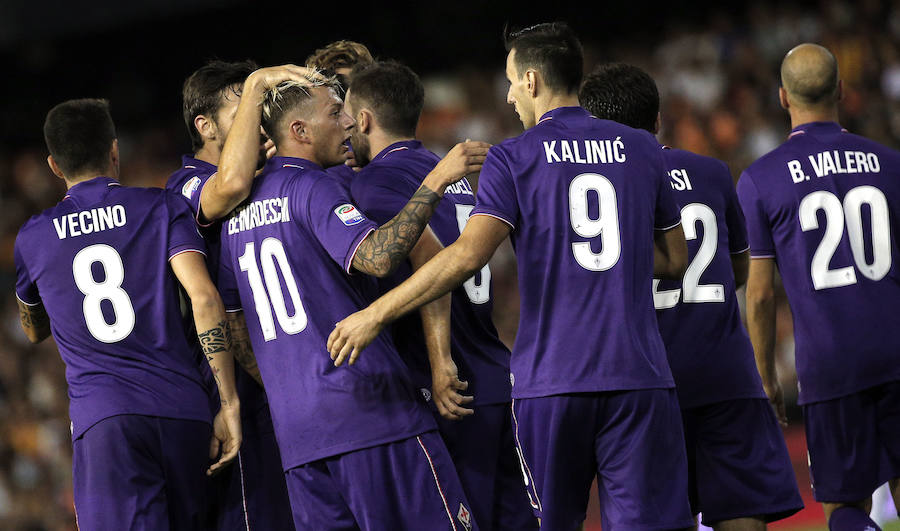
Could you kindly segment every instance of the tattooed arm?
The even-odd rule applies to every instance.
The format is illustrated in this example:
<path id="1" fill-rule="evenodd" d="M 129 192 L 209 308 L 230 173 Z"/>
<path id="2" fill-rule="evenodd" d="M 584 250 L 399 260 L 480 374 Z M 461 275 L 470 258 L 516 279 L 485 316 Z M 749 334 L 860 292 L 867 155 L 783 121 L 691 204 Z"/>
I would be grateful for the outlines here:
<path id="1" fill-rule="evenodd" d="M 17 299 L 21 326 L 30 342 L 34 343 L 38 343 L 50 336 L 50 324 L 48 315 L 42 303 L 34 305 L 28 305 Z"/>
<path id="2" fill-rule="evenodd" d="M 215 474 L 237 457 L 241 442 L 240 408 L 234 380 L 234 362 L 231 352 L 231 341 L 222 301 L 215 287 L 210 280 L 203 256 L 196 252 L 184 252 L 173 257 L 169 262 L 176 276 L 190 298 L 200 345 L 214 375 L 218 387 L 221 403 L 221 407 L 213 422 L 213 436 L 210 449 L 210 458 L 218 460 L 208 469 L 207 474 Z"/>
<path id="3" fill-rule="evenodd" d="M 232 341 L 232 352 L 234 357 L 247 373 L 261 386 L 264 386 L 262 381 L 250 340 L 249 333 L 243 311 L 226 312 L 226 316 L 231 333 Z"/>
<path id="4" fill-rule="evenodd" d="M 445 188 L 466 175 L 480 170 L 490 145 L 482 142 L 467 142 L 456 145 L 436 166 L 426 177 L 422 184 L 404 208 L 392 219 L 367 236 L 360 245 L 353 258 L 352 264 L 354 268 L 364 273 L 379 277 L 388 276 L 405 259 L 418 240 L 442 196 Z"/>

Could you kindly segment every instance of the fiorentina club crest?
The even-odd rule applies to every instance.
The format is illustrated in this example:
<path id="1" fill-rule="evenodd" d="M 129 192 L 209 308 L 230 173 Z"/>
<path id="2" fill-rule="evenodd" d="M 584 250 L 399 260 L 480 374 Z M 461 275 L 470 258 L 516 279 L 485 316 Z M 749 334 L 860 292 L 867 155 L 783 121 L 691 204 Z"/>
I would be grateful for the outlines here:
<path id="1" fill-rule="evenodd" d="M 471 530 L 471 515 L 468 509 L 461 503 L 460 503 L 457 515 L 458 520 L 460 521 L 467 530 Z"/>

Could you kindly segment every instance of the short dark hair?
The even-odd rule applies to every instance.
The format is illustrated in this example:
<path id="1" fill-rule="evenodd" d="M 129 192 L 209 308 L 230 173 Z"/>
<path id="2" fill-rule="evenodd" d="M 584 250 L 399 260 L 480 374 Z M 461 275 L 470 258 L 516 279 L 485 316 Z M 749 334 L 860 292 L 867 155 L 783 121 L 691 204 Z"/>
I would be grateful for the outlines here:
<path id="1" fill-rule="evenodd" d="M 66 101 L 55 106 L 47 114 L 43 128 L 44 136 L 47 147 L 54 160 L 66 177 L 71 177 L 89 172 L 103 173 L 107 170 L 109 163 L 109 155 L 112 144 L 116 137 L 115 127 L 110 114 L 108 101 L 104 99 L 77 99 Z"/>
<path id="2" fill-rule="evenodd" d="M 424 87 L 418 75 L 408 67 L 395 61 L 384 61 L 359 65 L 352 71 L 352 91 L 354 100 L 358 99 L 364 102 L 375 114 L 379 124 L 388 132 L 397 135 L 414 136 L 421 112 L 424 105 Z"/>
<path id="3" fill-rule="evenodd" d="M 314 51 L 306 60 L 306 65 L 323 70 L 326 75 L 336 77 L 340 86 L 341 94 L 345 94 L 349 86 L 351 76 L 337 73 L 337 69 L 346 68 L 352 69 L 357 66 L 370 64 L 375 61 L 371 53 L 365 45 L 358 42 L 346 40 L 339 40 Z"/>
<path id="4" fill-rule="evenodd" d="M 202 115 L 214 119 L 216 114 L 222 106 L 224 96 L 236 85 L 243 85 L 246 78 L 259 67 L 251 60 L 236 62 L 228 62 L 216 60 L 209 62 L 190 75 L 183 84 L 183 117 L 192 142 L 192 148 L 195 152 L 203 147 L 203 139 L 193 122 L 197 116 Z M 240 96 L 239 91 L 234 92 Z"/>
<path id="5" fill-rule="evenodd" d="M 649 74 L 635 66 L 622 63 L 609 63 L 600 66 L 587 77 L 579 93 L 579 102 L 587 110 L 596 117 L 615 121 L 634 128 L 655 132 L 660 103 L 659 93 L 656 84 Z"/>
<path id="6" fill-rule="evenodd" d="M 278 126 L 287 113 L 301 106 L 311 99 L 311 87 L 325 87 L 336 91 L 339 90 L 338 81 L 333 77 L 313 80 L 308 78 L 309 84 L 305 85 L 292 80 L 283 82 L 265 92 L 262 107 L 261 124 L 268 135 L 277 146 L 282 140 L 282 133 Z"/>
<path id="7" fill-rule="evenodd" d="M 515 50 L 515 66 L 521 76 L 528 68 L 534 68 L 540 72 L 545 82 L 551 90 L 564 91 L 568 94 L 576 93 L 583 78 L 583 52 L 582 45 L 572 29 L 565 22 L 544 23 L 513 31 L 507 26 L 504 30 L 505 47 L 507 51 Z"/>

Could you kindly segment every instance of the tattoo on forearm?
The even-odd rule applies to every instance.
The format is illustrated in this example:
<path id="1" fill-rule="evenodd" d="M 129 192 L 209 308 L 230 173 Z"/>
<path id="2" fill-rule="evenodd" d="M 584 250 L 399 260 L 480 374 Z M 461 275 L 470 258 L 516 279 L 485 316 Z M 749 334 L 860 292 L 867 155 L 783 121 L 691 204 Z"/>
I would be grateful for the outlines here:
<path id="1" fill-rule="evenodd" d="M 423 185 L 417 191 L 400 213 L 373 233 L 359 246 L 353 261 L 353 266 L 358 270 L 368 274 L 383 275 L 389 274 L 405 259 L 420 237 L 440 200 L 439 195 Z"/>
<path id="2" fill-rule="evenodd" d="M 257 382 L 261 383 L 261 378 L 246 326 L 243 321 L 231 320 L 229 324 L 232 334 L 232 352 L 234 357 L 247 373 L 249 373 Z"/>
<path id="3" fill-rule="evenodd" d="M 230 333 L 226 321 L 222 320 L 213 327 L 204 332 L 199 332 L 198 337 L 202 350 L 206 354 L 208 359 L 211 359 L 211 355 L 228 350 L 230 348 L 231 340 Z"/>
<path id="4" fill-rule="evenodd" d="M 18 302 L 20 319 L 21 323 L 24 328 L 30 328 L 39 331 L 49 328 L 49 317 L 44 307 L 39 305 L 30 307 L 21 302 Z"/>

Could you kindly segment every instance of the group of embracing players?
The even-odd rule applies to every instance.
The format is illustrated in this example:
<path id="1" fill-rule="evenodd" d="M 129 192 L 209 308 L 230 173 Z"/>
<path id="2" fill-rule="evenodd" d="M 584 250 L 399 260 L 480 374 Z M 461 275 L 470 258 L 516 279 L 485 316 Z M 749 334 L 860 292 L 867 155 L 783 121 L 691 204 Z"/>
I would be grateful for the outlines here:
<path id="1" fill-rule="evenodd" d="M 783 59 L 779 97 L 794 127 L 784 144 L 749 166 L 735 186 L 724 162 L 658 144 L 659 96 L 654 81 L 636 66 L 605 64 L 584 79 L 582 45 L 567 24 L 550 22 L 506 33 L 508 95 L 526 131 L 495 146 L 468 140 L 440 159 L 414 138 L 425 95 L 417 74 L 396 61 L 375 61 L 364 45 L 341 40 L 315 52 L 304 67 L 211 61 L 184 82 L 184 119 L 194 145 L 163 191 L 119 185 L 119 146 L 106 100 L 68 100 L 49 111 L 44 126 L 50 168 L 69 188 L 62 202 L 26 221 L 15 242 L 16 292 L 23 329 L 34 343 L 52 334 L 68 369 L 75 506 L 80 529 L 435 530 L 576 530 L 583 523 L 592 481 L 597 478 L 604 530 L 664 530 L 696 527 L 696 514 L 717 530 L 756 530 L 803 508 L 779 423 L 787 422 L 774 362 L 776 267 L 794 313 L 797 365 L 814 489 L 833 531 L 878 529 L 868 515 L 873 490 L 886 481 L 900 497 L 900 339 L 897 230 L 900 211 L 900 154 L 842 129 L 837 120 L 841 88 L 835 57 L 814 43 L 796 46 Z M 508 236 L 517 257 L 522 316 L 512 354 L 500 341 L 492 321 L 490 257 Z M 747 284 L 747 329 L 743 326 L 735 290 Z"/>

